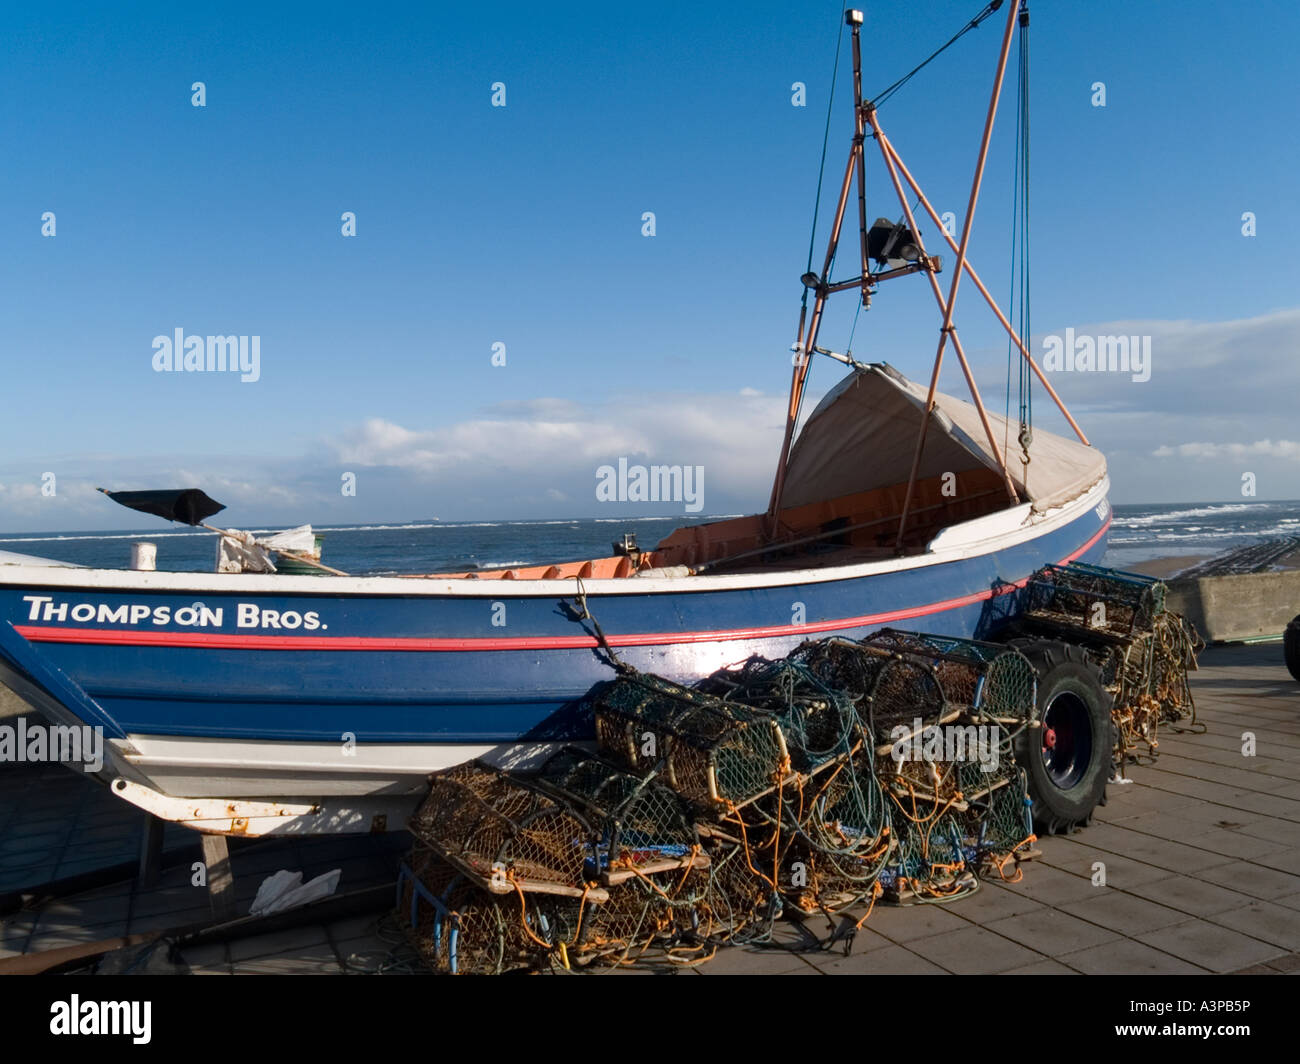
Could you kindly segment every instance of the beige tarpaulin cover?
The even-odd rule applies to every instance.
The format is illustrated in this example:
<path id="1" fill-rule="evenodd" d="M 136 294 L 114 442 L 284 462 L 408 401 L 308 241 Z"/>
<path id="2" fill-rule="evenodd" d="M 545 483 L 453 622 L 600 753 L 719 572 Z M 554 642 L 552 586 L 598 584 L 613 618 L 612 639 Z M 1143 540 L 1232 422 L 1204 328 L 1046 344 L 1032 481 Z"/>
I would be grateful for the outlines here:
<path id="1" fill-rule="evenodd" d="M 907 482 L 928 391 L 886 364 L 874 364 L 849 374 L 826 395 L 808 419 L 791 450 L 781 507 L 791 507 Z M 1059 506 L 1085 492 L 1106 474 L 1105 457 L 1093 447 L 1035 428 L 1027 477 L 1019 457 L 1018 424 L 1008 427 L 1006 418 L 987 412 L 999 448 L 1009 439 L 1013 453 L 1009 464 L 1016 488 L 1039 512 Z M 936 405 L 918 475 L 922 479 L 985 467 L 998 469 L 974 404 L 936 392 Z"/>

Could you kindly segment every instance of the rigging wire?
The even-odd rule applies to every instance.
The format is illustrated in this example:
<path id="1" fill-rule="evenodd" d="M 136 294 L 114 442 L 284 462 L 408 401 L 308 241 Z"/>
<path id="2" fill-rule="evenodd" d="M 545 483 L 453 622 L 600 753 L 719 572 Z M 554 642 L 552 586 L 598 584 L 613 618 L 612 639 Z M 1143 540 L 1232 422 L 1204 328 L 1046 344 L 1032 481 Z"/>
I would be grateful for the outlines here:
<path id="1" fill-rule="evenodd" d="M 1020 211 L 1020 187 L 1023 128 L 1022 123 L 1023 105 L 1020 101 L 1023 95 L 1024 69 L 1022 60 L 1018 66 L 1016 132 L 1016 149 L 1013 159 L 1013 179 L 1011 183 L 1011 233 L 1009 263 L 1010 271 L 1007 310 L 1009 320 L 1015 321 L 1017 308 L 1016 303 Z M 1004 409 L 1004 435 L 1003 454 L 1009 453 L 1011 384 L 1013 360 L 1016 351 L 1014 341 L 1008 335 Z M 1023 53 L 1023 34 L 1020 47 Z"/>
<path id="2" fill-rule="evenodd" d="M 862 303 L 860 299 L 856 301 L 857 306 L 849 335 L 845 353 L 848 357 L 852 358 L 852 345 L 862 308 Z"/>
<path id="3" fill-rule="evenodd" d="M 837 45 L 830 87 L 816 193 L 812 221 L 806 272 L 811 272 L 813 261 L 820 202 L 824 181 L 824 176 L 835 90 L 838 79 L 838 67 L 843 48 L 843 35 L 842 28 L 844 13 L 847 9 L 848 0 L 845 0 L 841 13 L 840 28 L 837 28 Z M 806 307 L 808 290 L 805 286 L 803 296 L 803 306 Z"/>
<path id="4" fill-rule="evenodd" d="M 1020 17 L 1021 112 L 1020 119 L 1023 130 L 1023 178 L 1022 230 L 1024 242 L 1022 252 L 1023 274 L 1020 332 L 1021 339 L 1026 346 L 1030 345 L 1032 334 L 1030 316 L 1030 184 L 1029 180 L 1030 150 L 1029 15 L 1028 0 L 1024 0 Z M 1029 443 L 1032 439 L 1032 374 L 1027 361 L 1022 357 L 1019 361 L 1020 371 L 1021 425 L 1022 445 L 1027 463 Z"/>
<path id="5" fill-rule="evenodd" d="M 984 9 L 943 45 L 909 72 L 871 99 L 877 109 L 890 97 L 926 66 L 969 32 L 976 28 L 1002 6 L 1003 0 L 991 0 Z"/>
<path id="6" fill-rule="evenodd" d="M 838 69 L 843 48 L 843 28 L 849 0 L 844 0 L 837 29 L 837 44 L 830 86 L 816 192 L 811 227 L 806 273 L 812 272 L 821 195 L 823 190 L 825 169 L 836 85 L 838 81 Z M 807 374 L 805 374 L 805 388 L 801 390 L 794 414 L 796 426 L 802 411 L 803 401 L 806 392 Z M 801 299 L 801 328 L 807 308 L 809 290 L 805 284 Z M 812 352 L 805 336 L 802 357 L 811 360 Z"/>
<path id="7" fill-rule="evenodd" d="M 1010 293 L 1008 305 L 1009 319 L 1014 321 L 1021 340 L 1028 346 L 1031 340 L 1029 250 L 1029 98 L 1028 7 L 1026 1 L 1021 8 L 1018 71 L 1018 92 L 1016 126 L 1016 149 L 1012 188 L 1011 262 Z M 1013 358 L 1017 365 L 1019 436 L 1023 464 L 1029 465 L 1029 447 L 1032 442 L 1032 376 L 1030 368 L 1012 339 L 1008 335 L 1004 451 L 1009 450 L 1011 374 Z"/>

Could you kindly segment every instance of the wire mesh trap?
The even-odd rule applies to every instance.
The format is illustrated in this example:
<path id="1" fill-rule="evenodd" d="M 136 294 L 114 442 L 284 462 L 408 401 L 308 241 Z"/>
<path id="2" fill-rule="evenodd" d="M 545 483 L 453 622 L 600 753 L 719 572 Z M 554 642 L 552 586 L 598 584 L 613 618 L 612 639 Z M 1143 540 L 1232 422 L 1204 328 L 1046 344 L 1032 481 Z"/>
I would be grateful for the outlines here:
<path id="1" fill-rule="evenodd" d="M 533 969 L 547 963 L 580 925 L 580 917 L 588 904 L 581 899 L 541 895 L 502 896 L 485 890 L 431 848 L 418 844 L 399 871 L 397 907 L 408 939 L 426 965 L 435 973 L 496 975 L 515 970 Z"/>
<path id="2" fill-rule="evenodd" d="M 863 641 L 863 646 L 872 651 L 893 653 L 909 661 L 923 664 L 931 670 L 946 706 L 973 718 L 987 718 L 1017 725 L 1032 719 L 1036 694 L 1036 679 L 1033 667 L 1019 651 L 1007 645 L 885 628 Z"/>
<path id="3" fill-rule="evenodd" d="M 805 643 L 783 660 L 750 659 L 689 686 L 630 670 L 592 694 L 598 751 L 566 746 L 529 777 L 473 763 L 432 776 L 430 795 L 410 825 L 419 841 L 403 874 L 399 900 L 413 945 L 435 972 L 494 973 L 521 967 L 562 972 L 605 966 L 697 964 L 726 942 L 767 943 L 782 912 L 820 913 L 833 920 L 852 905 L 949 901 L 977 889 L 979 876 L 1009 874 L 1032 841 L 1025 774 L 1014 759 L 1015 740 L 1035 718 L 1035 676 L 1027 658 L 1008 646 L 885 629 L 861 643 L 836 637 Z"/>
<path id="4" fill-rule="evenodd" d="M 600 865 L 595 833 L 575 809 L 552 798 L 518 777 L 482 763 L 472 762 L 431 776 L 431 792 L 410 823 L 410 832 L 482 890 L 499 895 L 520 891 L 587 897 L 593 892 L 588 877 Z M 603 889 L 596 893 L 603 900 Z"/>
<path id="5" fill-rule="evenodd" d="M 774 715 L 648 674 L 632 673 L 619 678 L 598 696 L 594 708 L 597 741 L 602 752 L 634 773 L 657 772 L 664 782 L 689 801 L 704 809 L 741 806 L 768 792 L 790 773 L 790 756 L 785 733 Z"/>
<path id="6" fill-rule="evenodd" d="M 594 864 L 584 869 L 585 878 L 595 878 L 608 887 L 632 878 L 683 868 L 703 868 L 709 866 L 691 812 L 681 796 L 653 776 L 640 777 L 621 770 L 611 762 L 572 745 L 552 756 L 545 764 L 534 784 L 557 800 L 578 809 L 597 832 L 593 846 Z"/>
<path id="7" fill-rule="evenodd" d="M 1085 648 L 1101 670 L 1103 683 L 1112 695 L 1117 737 L 1116 757 L 1120 762 L 1157 756 L 1159 724 L 1184 722 L 1196 728 L 1195 705 L 1187 678 L 1188 671 L 1196 668 L 1196 656 L 1205 645 L 1189 621 L 1165 607 L 1166 587 L 1157 578 L 1073 562 L 1065 566 L 1048 566 L 1036 573 L 1027 586 L 1027 608 L 1017 623 L 1018 629 L 1052 638 L 1064 638 Z"/>

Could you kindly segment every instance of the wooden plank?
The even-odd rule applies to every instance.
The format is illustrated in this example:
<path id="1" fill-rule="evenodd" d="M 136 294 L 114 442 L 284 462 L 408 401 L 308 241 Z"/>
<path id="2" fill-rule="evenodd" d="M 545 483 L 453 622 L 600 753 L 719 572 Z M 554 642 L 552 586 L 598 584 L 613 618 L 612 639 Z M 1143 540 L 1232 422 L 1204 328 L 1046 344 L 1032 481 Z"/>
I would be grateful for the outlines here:
<path id="1" fill-rule="evenodd" d="M 710 867 L 710 859 L 706 854 L 699 853 L 676 858 L 663 858 L 638 865 L 634 868 L 623 868 L 612 872 L 608 871 L 602 874 L 602 882 L 607 886 L 615 886 L 635 877 L 652 875 L 656 873 L 692 868 L 701 869 Z"/>
<path id="2" fill-rule="evenodd" d="M 229 859 L 227 836 L 204 834 L 201 839 L 210 904 L 215 919 L 221 921 L 234 918 L 236 914 L 235 892 L 232 872 Z"/>
<path id="3" fill-rule="evenodd" d="M 511 880 L 503 876 L 494 876 L 490 871 L 486 873 L 469 859 L 430 844 L 431 849 L 479 888 L 494 895 L 516 894 L 517 889 L 526 892 L 580 898 L 584 896 L 590 901 L 597 903 L 608 901 L 609 893 L 602 887 L 593 886 L 588 888 L 523 876 L 516 874 Z"/>

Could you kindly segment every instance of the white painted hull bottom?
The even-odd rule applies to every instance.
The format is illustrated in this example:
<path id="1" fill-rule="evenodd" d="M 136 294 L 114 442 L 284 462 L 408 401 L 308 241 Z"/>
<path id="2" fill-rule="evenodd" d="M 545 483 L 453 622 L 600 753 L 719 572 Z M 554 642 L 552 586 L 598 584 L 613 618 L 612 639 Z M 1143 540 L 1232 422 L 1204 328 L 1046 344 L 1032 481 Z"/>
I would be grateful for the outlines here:
<path id="1" fill-rule="evenodd" d="M 391 743 L 357 744 L 348 748 L 341 744 L 132 735 L 127 743 L 112 740 L 110 756 L 117 774 L 168 794 L 197 798 L 310 798 L 348 796 L 398 796 L 424 793 L 430 773 L 480 758 L 507 768 L 534 768 L 561 747 L 561 743 L 516 743 L 495 745 Z"/>
<path id="2" fill-rule="evenodd" d="M 243 836 L 287 835 L 369 834 L 403 830 L 425 796 L 428 774 L 479 758 L 504 768 L 527 769 L 540 767 L 563 743 L 520 743 L 495 746 L 394 744 L 366 744 L 344 753 L 340 744 L 242 741 L 130 735 L 130 743 L 110 743 L 106 771 L 113 793 L 155 816 L 204 833 Z"/>

